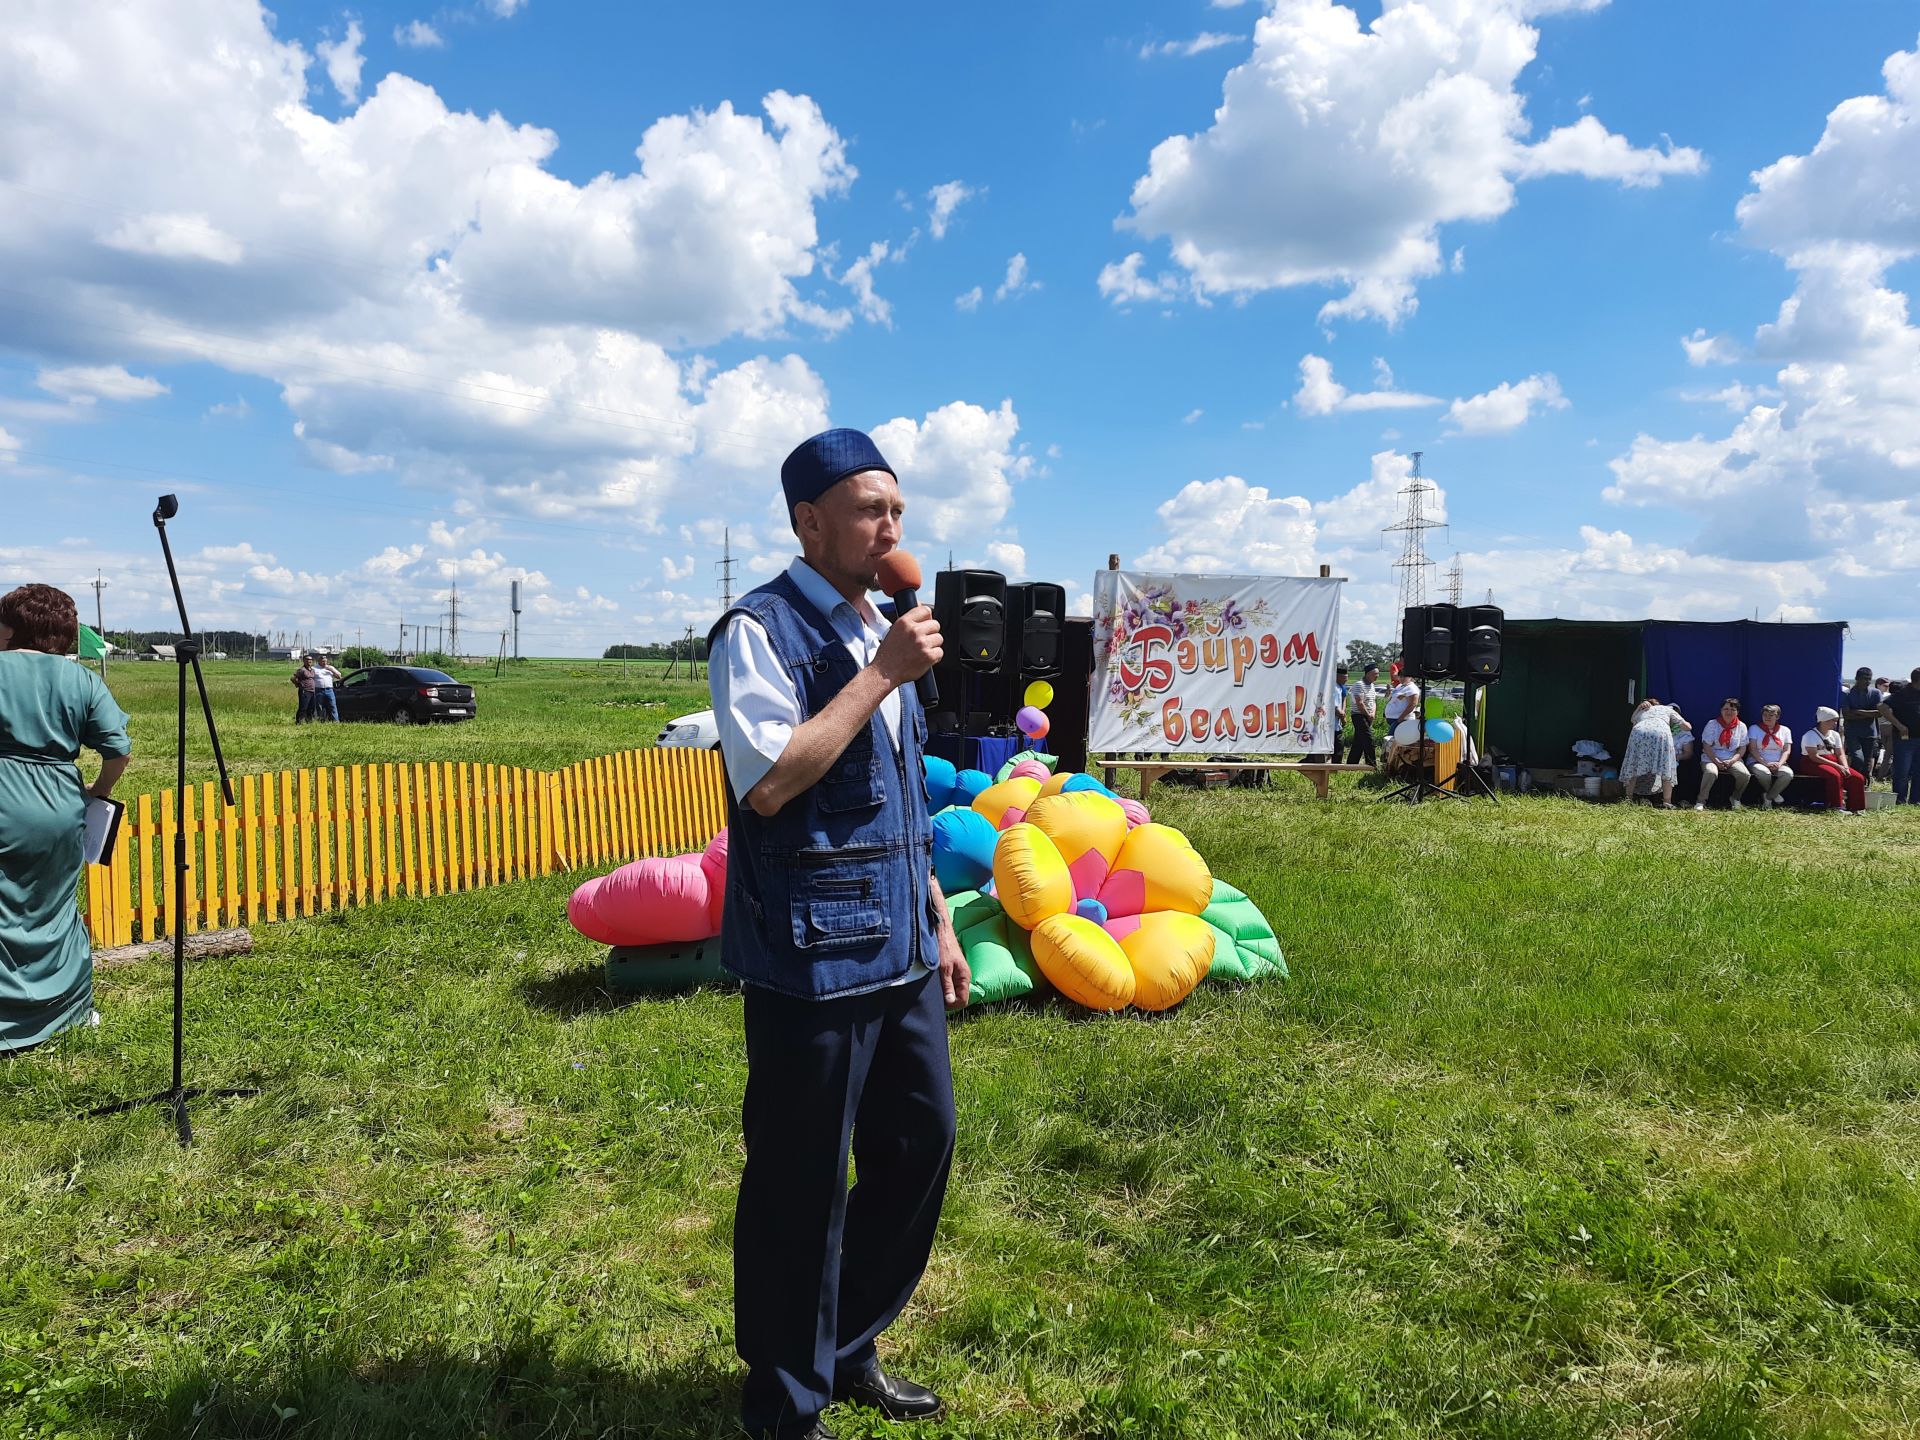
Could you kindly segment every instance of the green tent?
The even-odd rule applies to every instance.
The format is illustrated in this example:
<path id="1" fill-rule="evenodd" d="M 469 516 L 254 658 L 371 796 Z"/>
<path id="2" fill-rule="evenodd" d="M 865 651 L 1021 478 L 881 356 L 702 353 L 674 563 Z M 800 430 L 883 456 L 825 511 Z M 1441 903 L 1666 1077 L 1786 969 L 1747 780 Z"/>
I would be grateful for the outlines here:
<path id="1" fill-rule="evenodd" d="M 1597 738 L 1618 758 L 1623 753 L 1632 707 L 1645 692 L 1642 636 L 1644 621 L 1617 622 L 1507 619 L 1503 631 L 1502 673 L 1498 682 L 1481 693 L 1486 745 L 1528 766 L 1571 768 L 1574 741 Z"/>
<path id="2" fill-rule="evenodd" d="M 99 633 L 82 623 L 78 628 L 78 652 L 81 659 L 100 659 L 112 649 Z"/>

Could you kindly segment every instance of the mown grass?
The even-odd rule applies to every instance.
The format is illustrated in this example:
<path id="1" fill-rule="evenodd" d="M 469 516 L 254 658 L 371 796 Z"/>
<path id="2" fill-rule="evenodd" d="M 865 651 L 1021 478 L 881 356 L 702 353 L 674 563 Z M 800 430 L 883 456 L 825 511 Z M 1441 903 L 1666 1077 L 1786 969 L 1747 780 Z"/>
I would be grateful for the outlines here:
<path id="1" fill-rule="evenodd" d="M 891 1364 L 949 1394 L 954 1417 L 922 1433 L 958 1437 L 1895 1436 L 1920 1431 L 1919 823 L 1912 816 L 1680 815 L 1543 798 L 1466 808 L 1377 806 L 1342 782 L 1325 805 L 1284 781 L 1270 791 L 1156 792 L 1157 810 L 1273 917 L 1296 977 L 1289 983 L 1203 992 L 1166 1019 L 1090 1019 L 1058 1008 L 981 1010 L 953 1024 L 962 1147 L 931 1273 L 884 1351 Z M 561 916 L 573 876 L 263 928 L 254 954 L 195 970 L 189 1072 L 204 1084 L 258 1083 L 260 1098 L 199 1106 L 197 1148 L 180 1152 L 158 1112 L 82 1121 L 75 1111 L 163 1083 L 170 981 L 161 963 L 101 975 L 103 1025 L 0 1068 L 0 1434 L 99 1436 L 727 1436 L 735 1400 L 729 1246 L 742 1074 L 738 997 L 720 991 L 619 1004 L 598 986 L 598 954 Z M 601 745 L 572 704 L 569 734 L 528 737 L 527 745 Z M 871 1417 L 833 1412 L 842 1435 L 885 1434 Z"/>

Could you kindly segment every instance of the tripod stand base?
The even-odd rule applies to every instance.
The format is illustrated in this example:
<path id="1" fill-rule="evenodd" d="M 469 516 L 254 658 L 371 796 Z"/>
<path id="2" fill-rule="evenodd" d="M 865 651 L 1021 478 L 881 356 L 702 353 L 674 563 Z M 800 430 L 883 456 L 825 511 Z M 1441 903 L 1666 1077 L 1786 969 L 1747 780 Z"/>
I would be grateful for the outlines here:
<path id="1" fill-rule="evenodd" d="M 1379 802 L 1401 801 L 1406 803 L 1417 804 L 1429 796 L 1441 797 L 1465 803 L 1469 797 L 1423 779 L 1411 781 L 1378 797 Z"/>
<path id="2" fill-rule="evenodd" d="M 192 1144 L 192 1131 L 186 1105 L 191 1101 L 202 1098 L 242 1098 L 256 1096 L 261 1092 L 255 1087 L 208 1089 L 197 1087 L 176 1087 L 144 1097 L 111 1103 L 86 1112 L 88 1119 L 129 1112 L 150 1105 L 166 1106 L 172 1110 L 179 1142 L 184 1147 Z"/>

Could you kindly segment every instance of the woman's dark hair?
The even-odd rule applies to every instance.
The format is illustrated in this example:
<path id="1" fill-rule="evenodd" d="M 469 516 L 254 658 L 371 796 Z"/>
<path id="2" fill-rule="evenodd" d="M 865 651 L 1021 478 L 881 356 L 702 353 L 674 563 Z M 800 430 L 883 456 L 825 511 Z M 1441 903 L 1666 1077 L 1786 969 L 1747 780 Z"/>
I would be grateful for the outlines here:
<path id="1" fill-rule="evenodd" d="M 20 586 L 0 597 L 0 622 L 13 630 L 11 644 L 14 649 L 31 649 L 53 654 L 64 654 L 73 649 L 77 638 L 78 622 L 74 601 L 63 591 L 45 584 L 28 584 Z"/>
<path id="2" fill-rule="evenodd" d="M 1722 708 L 1730 706 L 1737 711 L 1740 709 L 1740 701 L 1735 697 L 1729 697 L 1722 701 Z"/>

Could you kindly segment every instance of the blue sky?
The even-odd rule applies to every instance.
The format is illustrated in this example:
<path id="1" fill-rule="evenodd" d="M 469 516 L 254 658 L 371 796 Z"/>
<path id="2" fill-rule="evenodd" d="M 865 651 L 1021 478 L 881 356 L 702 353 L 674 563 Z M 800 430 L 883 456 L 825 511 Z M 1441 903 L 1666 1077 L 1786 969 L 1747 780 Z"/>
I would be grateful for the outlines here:
<path id="1" fill-rule="evenodd" d="M 508 580 L 526 577 L 525 650 L 580 654 L 710 623 L 721 527 L 731 527 L 744 584 L 791 553 L 774 503 L 779 457 L 824 423 L 873 429 L 903 475 L 911 548 L 1086 590 L 1110 551 L 1143 568 L 1348 575 L 1347 634 L 1385 639 L 1396 599 L 1383 527 L 1417 448 L 1451 523 L 1430 549 L 1516 615 L 1846 618 L 1852 658 L 1902 673 L 1920 658 L 1920 335 L 1907 311 L 1920 248 L 1920 25 L 1906 3 L 1653 5 L 1581 0 L 1026 5 L 993 10 L 871 5 L 647 6 L 494 0 L 439 7 L 148 0 L 105 21 L 61 0 L 23 0 L 0 22 L 0 584 L 42 578 L 76 590 L 105 572 L 110 624 L 163 625 L 167 600 L 147 517 L 157 491 L 175 488 L 197 623 L 374 637 L 435 618 L 457 580 L 472 634 L 502 626 Z"/>

